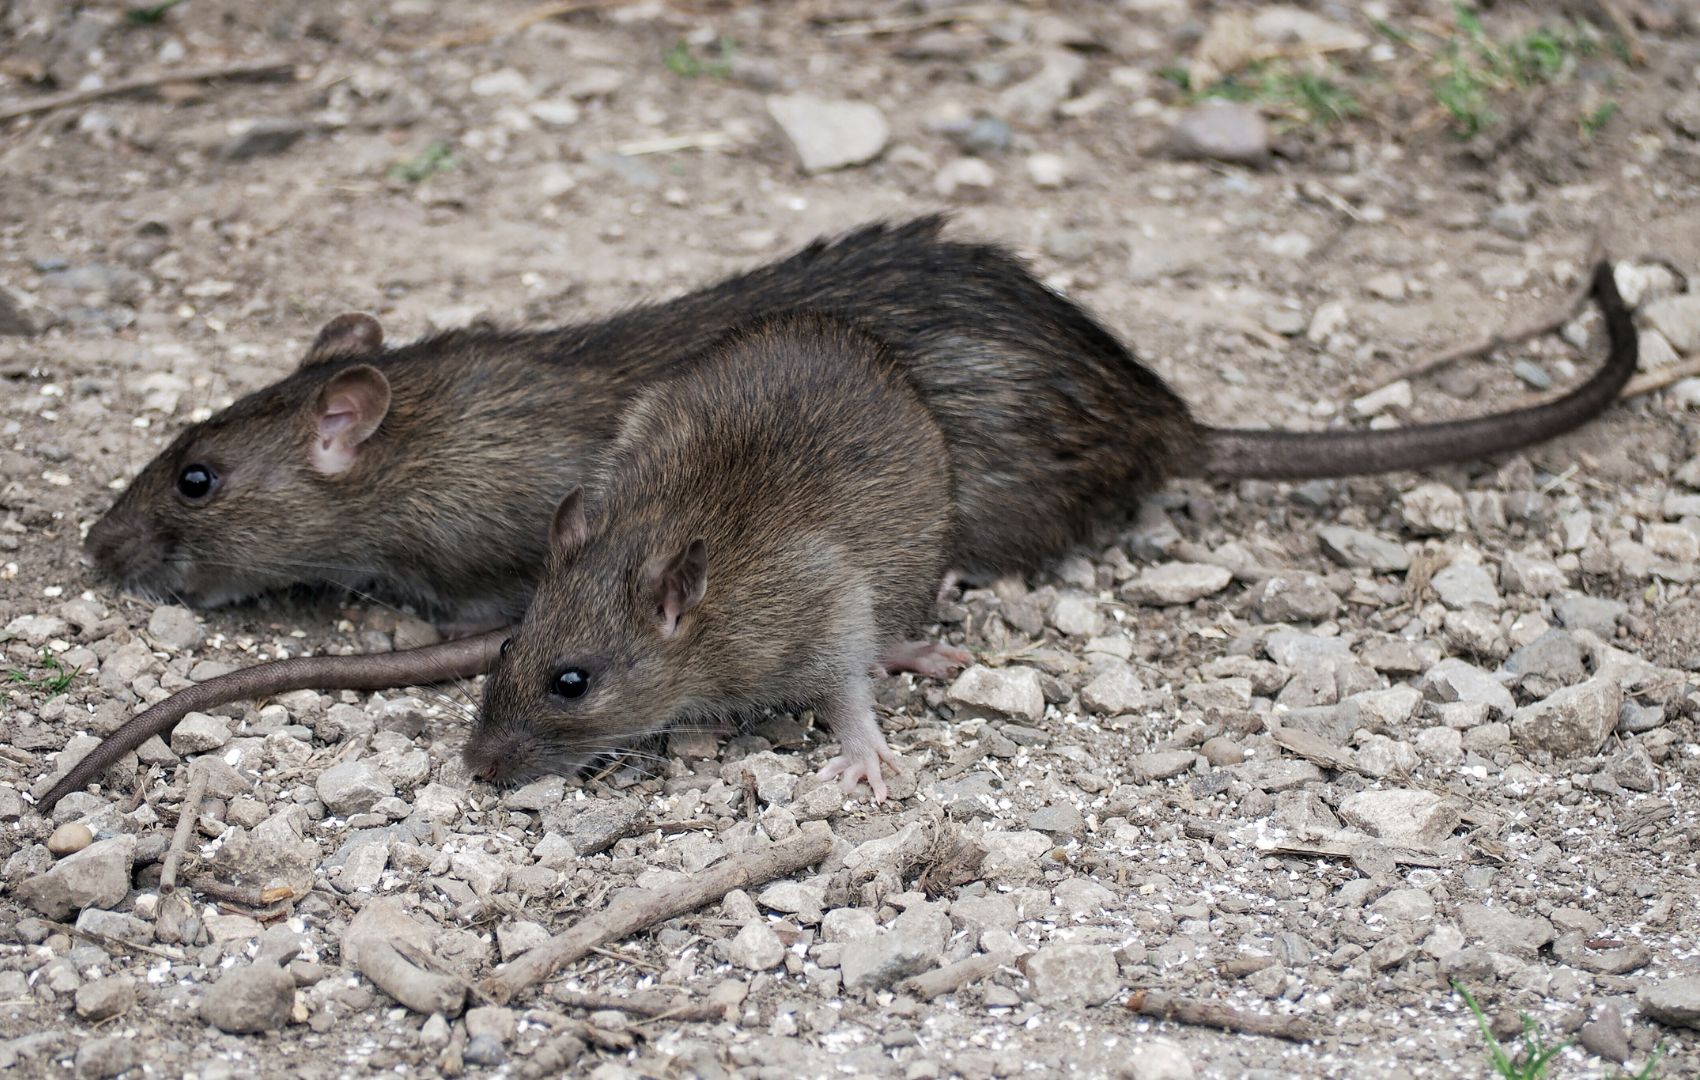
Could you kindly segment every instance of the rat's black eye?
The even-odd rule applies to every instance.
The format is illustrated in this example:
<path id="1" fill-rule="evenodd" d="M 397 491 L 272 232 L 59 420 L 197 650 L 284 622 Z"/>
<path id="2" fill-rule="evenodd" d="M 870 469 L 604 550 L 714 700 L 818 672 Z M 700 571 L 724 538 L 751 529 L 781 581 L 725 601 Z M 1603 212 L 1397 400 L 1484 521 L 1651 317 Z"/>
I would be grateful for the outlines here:
<path id="1" fill-rule="evenodd" d="M 500 646 L 500 654 L 506 656 L 510 650 L 512 642 L 511 638 L 505 638 Z"/>
<path id="2" fill-rule="evenodd" d="M 552 692 L 558 696 L 567 699 L 575 699 L 584 695 L 590 686 L 590 674 L 581 668 L 566 668 L 556 675 L 551 687 Z"/>
<path id="3" fill-rule="evenodd" d="M 218 482 L 218 475 L 211 467 L 201 464 L 191 464 L 183 468 L 176 482 L 176 489 L 181 496 L 189 500 L 198 500 L 206 498 L 215 490 Z"/>

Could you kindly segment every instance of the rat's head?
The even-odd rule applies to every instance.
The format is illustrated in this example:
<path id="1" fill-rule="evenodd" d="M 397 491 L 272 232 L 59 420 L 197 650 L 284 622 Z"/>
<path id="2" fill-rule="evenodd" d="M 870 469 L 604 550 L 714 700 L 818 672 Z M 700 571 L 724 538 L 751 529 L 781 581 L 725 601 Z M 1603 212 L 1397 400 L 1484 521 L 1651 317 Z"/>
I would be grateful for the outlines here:
<path id="1" fill-rule="evenodd" d="M 123 587 L 200 606 L 215 606 L 295 583 L 332 581 L 349 584 L 360 575 L 344 561 L 355 556 L 338 538 L 347 531 L 343 489 L 367 482 L 361 454 L 389 412 L 392 389 L 378 368 L 355 361 L 383 350 L 382 329 L 370 315 L 347 314 L 330 321 L 320 332 L 296 373 L 184 431 L 146 467 L 88 533 L 87 549 L 100 570 Z"/>
<path id="2" fill-rule="evenodd" d="M 487 678 L 477 725 L 464 750 L 464 760 L 477 779 L 509 784 L 544 773 L 573 774 L 600 756 L 619 752 L 656 733 L 692 705 L 696 692 L 686 672 L 693 640 L 698 636 L 708 575 L 706 543 L 700 538 L 673 545 L 623 529 L 618 536 L 588 527 L 582 490 L 577 488 L 558 504 L 552 527 L 551 550 L 543 584 Z"/>

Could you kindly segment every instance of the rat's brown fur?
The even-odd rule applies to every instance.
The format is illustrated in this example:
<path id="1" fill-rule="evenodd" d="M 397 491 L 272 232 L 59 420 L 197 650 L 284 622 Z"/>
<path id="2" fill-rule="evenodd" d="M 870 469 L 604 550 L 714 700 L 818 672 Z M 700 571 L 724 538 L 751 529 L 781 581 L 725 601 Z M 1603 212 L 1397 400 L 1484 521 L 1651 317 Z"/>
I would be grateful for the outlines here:
<path id="1" fill-rule="evenodd" d="M 486 681 L 483 709 L 465 756 L 476 773 L 494 781 L 575 769 L 592 757 L 684 719 L 729 716 L 764 707 L 814 706 L 827 718 L 845 748 L 847 778 L 867 778 L 880 795 L 879 762 L 885 746 L 873 719 L 869 672 L 926 622 L 951 544 L 951 477 L 945 439 L 904 372 L 881 344 L 840 321 L 796 315 L 759 324 L 737 334 L 687 374 L 644 391 L 627 412 L 578 525 L 557 523 L 556 542 L 534 601 Z M 707 553 L 701 598 L 670 619 L 661 573 L 694 545 Z M 589 674 L 589 690 L 573 701 L 550 692 L 558 671 L 577 668 Z M 562 514 L 577 513 L 576 494 Z"/>
<path id="2" fill-rule="evenodd" d="M 1192 422 L 1183 402 L 1081 309 L 1040 284 L 1020 261 L 998 247 L 941 239 L 942 218 L 928 217 L 899 226 L 874 225 L 670 302 L 640 307 L 598 322 L 535 333 L 460 330 L 385 351 L 357 338 L 187 430 L 149 464 L 91 531 L 87 545 L 98 566 L 126 586 L 208 607 L 300 582 L 368 589 L 472 621 L 519 616 L 542 564 L 549 513 L 560 493 L 586 478 L 589 463 L 611 435 L 623 406 L 646 384 L 673 372 L 735 326 L 787 311 L 826 311 L 862 326 L 897 351 L 947 438 L 962 524 L 952 563 L 965 571 L 995 573 L 1025 569 L 1079 539 L 1104 503 L 1126 505 L 1192 443 Z M 393 394 L 388 414 L 347 472 L 322 476 L 306 460 L 320 394 L 335 374 L 363 364 L 381 371 Z M 221 491 L 202 505 L 188 505 L 172 490 L 178 473 L 189 463 L 213 464 L 223 477 Z"/>

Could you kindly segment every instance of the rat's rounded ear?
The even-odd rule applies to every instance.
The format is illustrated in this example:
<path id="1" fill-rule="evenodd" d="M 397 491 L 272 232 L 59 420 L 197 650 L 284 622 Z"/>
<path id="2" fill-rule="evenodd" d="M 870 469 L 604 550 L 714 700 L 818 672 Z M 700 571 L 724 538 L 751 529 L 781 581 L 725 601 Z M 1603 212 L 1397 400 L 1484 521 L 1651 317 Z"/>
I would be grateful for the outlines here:
<path id="1" fill-rule="evenodd" d="M 663 637 L 671 637 L 677 632 L 679 620 L 697 606 L 705 596 L 708 561 L 705 538 L 696 538 L 665 563 L 652 563 L 650 586 L 655 595 L 656 612 L 660 620 Z"/>
<path id="2" fill-rule="evenodd" d="M 368 365 L 356 365 L 339 372 L 329 380 L 319 394 L 312 414 L 313 434 L 309 455 L 312 466 L 323 475 L 334 475 L 346 471 L 354 462 L 362 446 L 376 431 L 387 414 L 391 398 L 390 384 L 381 371 Z"/>
<path id="3" fill-rule="evenodd" d="M 575 550 L 583 544 L 589 532 L 584 507 L 583 487 L 579 486 L 572 489 L 558 504 L 553 517 L 551 532 L 551 543 L 554 550 L 560 553 L 567 553 Z"/>
<path id="4" fill-rule="evenodd" d="M 304 368 L 337 357 L 372 354 L 381 351 L 384 343 L 384 332 L 378 320 L 371 315 L 360 312 L 349 312 L 335 317 L 324 325 L 302 359 L 300 367 Z"/>

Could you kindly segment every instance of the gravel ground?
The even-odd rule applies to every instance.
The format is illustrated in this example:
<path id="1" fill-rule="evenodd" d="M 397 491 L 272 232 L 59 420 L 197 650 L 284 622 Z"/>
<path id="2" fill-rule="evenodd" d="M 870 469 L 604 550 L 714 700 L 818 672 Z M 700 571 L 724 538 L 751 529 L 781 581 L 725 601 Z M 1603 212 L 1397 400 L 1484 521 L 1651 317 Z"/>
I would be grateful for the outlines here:
<path id="1" fill-rule="evenodd" d="M 1423 75 L 1346 5 L 1277 11 L 1276 52 L 1315 51 L 1386 77 L 1344 125 L 1282 124 L 1278 103 L 1191 108 L 1159 69 L 1204 58 L 1253 7 L 1165 0 L 1036 4 L 631 4 L 503 29 L 525 6 L 298 0 L 262 5 L 188 1 L 147 22 L 114 5 L 0 4 L 0 102 L 157 71 L 285 56 L 295 78 L 174 85 L 7 122 L 0 151 L 0 648 L 8 681 L 0 737 L 0 1068 L 21 1076 L 458 1074 L 639 1076 L 1484 1076 L 1488 1054 L 1455 980 L 1508 1040 L 1527 1015 L 1559 1053 L 1552 1076 L 1633 1073 L 1661 1046 L 1660 1076 L 1700 1074 L 1699 800 L 1700 622 L 1700 380 L 1631 399 L 1574 437 L 1474 468 L 1303 485 L 1176 485 L 1033 579 L 982 583 L 940 605 L 941 630 L 979 660 L 951 685 L 892 678 L 878 690 L 887 733 L 909 764 L 884 808 L 850 801 L 813 778 L 827 740 L 803 717 L 769 717 L 725 738 L 676 734 L 657 774 L 543 781 L 503 794 L 472 782 L 456 757 L 472 688 L 365 695 L 300 692 L 193 717 L 42 818 L 28 795 L 141 705 L 235 666 L 287 654 L 381 650 L 434 633 L 412 615 L 353 600 L 289 597 L 204 613 L 120 595 L 95 580 L 78 550 L 81 532 L 176 429 L 288 371 L 319 324 L 347 308 L 377 311 L 398 340 L 479 318 L 542 326 L 695 285 L 869 219 L 953 207 L 958 234 L 1005 240 L 1124 335 L 1213 423 L 1303 427 L 1463 415 L 1523 402 L 1581 377 L 1602 351 L 1598 321 L 1363 398 L 1416 356 L 1550 310 L 1584 271 L 1597 225 L 1637 314 L 1647 371 L 1700 354 L 1700 32 L 1679 5 L 1635 4 L 1644 66 L 1599 51 L 1474 142 L 1448 134 Z M 825 860 L 610 943 L 503 1007 L 465 988 L 629 890 L 665 890 L 827 828 Z M 1309 1042 L 1154 1019 L 1132 1010 L 1142 992 L 1278 1019 Z M 205 792 L 171 891 L 166 855 L 191 785 Z M 1395 28 L 1448 24 L 1448 4 L 1378 6 Z M 1495 4 L 1488 32 L 1519 35 L 1536 24 L 1527 6 Z"/>

